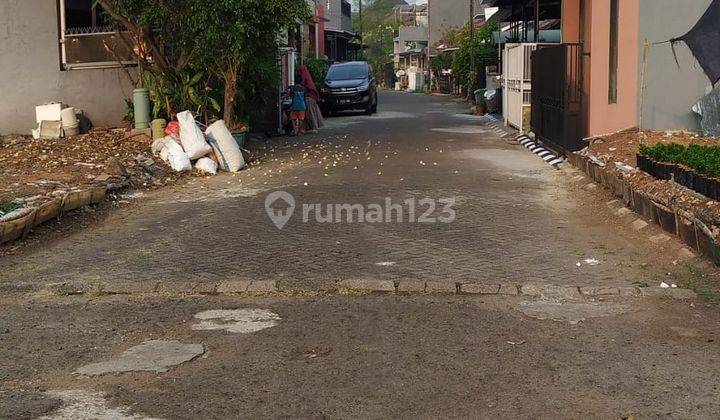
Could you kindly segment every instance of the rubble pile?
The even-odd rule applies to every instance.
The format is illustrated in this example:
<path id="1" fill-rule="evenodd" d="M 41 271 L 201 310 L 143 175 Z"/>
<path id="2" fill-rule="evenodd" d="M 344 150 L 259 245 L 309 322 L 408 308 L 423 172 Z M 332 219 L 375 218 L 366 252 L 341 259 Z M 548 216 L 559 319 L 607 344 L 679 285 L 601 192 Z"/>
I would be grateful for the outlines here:
<path id="1" fill-rule="evenodd" d="M 108 192 L 126 188 L 155 188 L 174 182 L 185 174 L 194 172 L 199 175 L 216 174 L 218 170 L 237 172 L 246 165 L 240 146 L 222 120 L 215 122 L 202 132 L 191 113 L 187 111 L 177 115 L 178 120 L 165 125 L 164 137 L 151 141 L 150 132 L 142 130 L 129 132 L 124 129 L 91 130 L 86 134 L 68 136 L 68 130 L 61 130 L 64 135 L 0 136 L 0 243 L 16 239 L 24 235 L 35 226 L 71 210 L 102 202 Z M 53 121 L 39 115 L 42 130 L 44 122 Z M 53 105 L 52 112 L 68 109 Z"/>
<path id="2" fill-rule="evenodd" d="M 29 136 L 9 136 L 0 140 L 0 203 L 7 203 L 27 197 L 50 194 L 56 191 L 62 191 L 115 182 L 138 187 L 160 186 L 177 179 L 178 175 L 149 152 L 149 139 L 145 135 L 126 137 L 125 129 L 93 130 L 87 134 L 67 138 L 41 139 L 36 140 Z"/>

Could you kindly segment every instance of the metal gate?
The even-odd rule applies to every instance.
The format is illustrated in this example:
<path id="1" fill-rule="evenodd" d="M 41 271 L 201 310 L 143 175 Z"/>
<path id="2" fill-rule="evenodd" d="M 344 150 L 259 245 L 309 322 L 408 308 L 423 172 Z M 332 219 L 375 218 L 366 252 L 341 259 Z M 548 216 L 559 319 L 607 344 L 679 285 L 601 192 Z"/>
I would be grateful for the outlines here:
<path id="1" fill-rule="evenodd" d="M 532 70 L 533 90 L 531 126 L 537 138 L 561 154 L 580 150 L 585 146 L 582 140 L 584 131 L 583 98 L 583 49 L 581 44 L 560 44 L 552 46 L 543 46 L 532 52 Z"/>
<path id="2" fill-rule="evenodd" d="M 522 131 L 529 127 L 527 119 L 530 110 L 532 86 L 531 57 L 532 52 L 541 44 L 529 43 L 523 43 L 521 44 L 506 44 L 503 53 L 503 113 L 505 124 L 512 126 Z"/>

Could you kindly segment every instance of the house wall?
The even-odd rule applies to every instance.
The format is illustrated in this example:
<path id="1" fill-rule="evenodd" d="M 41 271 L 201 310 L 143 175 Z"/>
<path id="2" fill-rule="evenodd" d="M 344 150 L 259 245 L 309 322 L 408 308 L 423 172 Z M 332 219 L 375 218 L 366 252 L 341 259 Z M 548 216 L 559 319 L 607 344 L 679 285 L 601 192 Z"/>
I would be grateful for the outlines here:
<path id="1" fill-rule="evenodd" d="M 343 15 L 342 11 L 344 2 L 346 4 L 346 8 L 350 7 L 350 3 L 346 0 L 330 0 L 326 3 L 330 6 L 326 11 L 326 16 L 329 20 L 324 27 L 327 29 L 340 30 L 352 32 L 352 17 L 349 15 Z"/>
<path id="2" fill-rule="evenodd" d="M 431 51 L 434 52 L 436 44 L 442 39 L 444 33 L 447 29 L 459 27 L 469 22 L 469 4 L 467 0 L 428 0 L 428 38 Z"/>
<path id="3" fill-rule="evenodd" d="M 403 45 L 407 42 L 411 42 L 415 41 L 420 42 L 428 42 L 428 37 L 427 28 L 420 26 L 400 26 L 398 32 L 398 37 L 400 40 L 401 45 Z"/>
<path id="4" fill-rule="evenodd" d="M 675 45 L 679 66 L 676 64 L 670 44 L 652 45 L 649 50 L 645 80 L 646 88 L 642 111 L 642 124 L 644 129 L 665 130 L 699 130 L 699 120 L 690 108 L 712 88 L 711 83 L 700 67 L 686 44 L 680 42 Z M 693 27 L 709 6 L 712 0 L 679 1 L 675 0 L 640 0 L 641 15 L 639 27 L 638 74 L 642 73 L 643 44 L 645 39 L 651 44 L 684 35 Z"/>
<path id="5" fill-rule="evenodd" d="M 585 20 L 580 22 L 580 0 L 565 0 L 563 6 L 563 42 L 570 43 L 580 42 L 581 30 L 580 24 L 584 25 L 584 103 L 584 110 L 586 125 L 586 135 L 591 136 L 610 133 L 637 126 L 638 90 L 638 44 L 639 0 L 620 0 L 619 11 L 618 55 L 618 94 L 617 103 L 609 103 L 608 94 L 610 75 L 610 0 L 585 0 Z"/>
<path id="6" fill-rule="evenodd" d="M 55 0 L 2 0 L 0 4 L 0 79 L 0 133 L 29 133 L 35 126 L 35 106 L 52 101 L 60 101 L 85 111 L 95 126 L 115 126 L 121 124 L 126 111 L 125 98 L 132 97 L 132 88 L 121 69 L 60 71 L 57 6 Z"/>

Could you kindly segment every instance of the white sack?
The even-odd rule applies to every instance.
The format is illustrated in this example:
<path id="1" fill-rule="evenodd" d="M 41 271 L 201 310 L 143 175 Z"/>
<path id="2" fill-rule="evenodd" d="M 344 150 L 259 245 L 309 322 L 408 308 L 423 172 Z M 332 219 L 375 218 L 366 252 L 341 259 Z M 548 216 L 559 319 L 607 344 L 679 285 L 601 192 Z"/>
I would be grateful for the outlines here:
<path id="1" fill-rule="evenodd" d="M 245 161 L 239 146 L 226 126 L 223 120 L 219 120 L 208 127 L 206 134 L 219 162 L 220 169 L 230 172 L 237 172 L 245 166 Z"/>
<path id="2" fill-rule="evenodd" d="M 196 123 L 190 111 L 186 111 L 177 114 L 177 118 L 180 126 L 180 141 L 185 151 L 191 160 L 195 160 L 205 156 L 210 153 L 212 149 L 206 142 L 202 132 Z"/>
<path id="3" fill-rule="evenodd" d="M 175 141 L 176 139 L 170 136 L 167 136 L 162 138 L 154 140 L 151 146 L 151 150 L 153 154 L 159 154 L 165 147 L 165 143 L 168 139 L 169 140 Z"/>
<path id="4" fill-rule="evenodd" d="M 208 157 L 205 157 L 198 160 L 195 164 L 195 168 L 204 172 L 209 173 L 214 175 L 217 173 L 218 167 L 217 163 Z"/>
<path id="5" fill-rule="evenodd" d="M 192 165 L 190 159 L 179 144 L 171 138 L 164 138 L 164 146 L 160 153 L 160 157 L 165 161 L 177 172 L 188 171 L 192 169 Z"/>

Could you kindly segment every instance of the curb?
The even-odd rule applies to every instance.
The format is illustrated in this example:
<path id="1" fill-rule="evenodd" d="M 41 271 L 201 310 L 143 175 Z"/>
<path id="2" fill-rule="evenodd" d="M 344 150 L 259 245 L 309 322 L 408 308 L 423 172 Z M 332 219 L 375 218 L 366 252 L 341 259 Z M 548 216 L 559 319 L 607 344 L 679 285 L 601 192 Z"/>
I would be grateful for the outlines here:
<path id="1" fill-rule="evenodd" d="M 633 188 L 631 184 L 624 179 L 622 175 L 609 170 L 591 158 L 571 152 L 568 156 L 568 162 L 592 179 L 595 183 L 590 185 L 601 185 L 611 192 L 617 199 L 607 204 L 619 216 L 624 217 L 631 214 L 643 218 L 634 220 L 631 224 L 632 228 L 638 231 L 644 229 L 650 223 L 657 225 L 666 233 L 676 237 L 692 251 L 708 258 L 716 265 L 720 266 L 720 246 L 709 227 L 692 215 L 682 209 L 669 207 L 650 196 Z M 666 242 L 671 238 L 667 235 L 656 235 L 648 240 L 656 244 Z"/>
<path id="2" fill-rule="evenodd" d="M 219 283 L 197 282 L 178 283 L 158 282 L 128 282 L 106 283 L 65 282 L 36 285 L 26 283 L 8 284 L 0 284 L 0 293 L 25 295 L 39 294 L 61 297 L 86 295 L 91 296 L 130 296 L 134 295 L 179 296 L 195 295 L 212 296 L 252 296 L 282 294 L 291 296 L 323 293 L 351 295 L 378 294 L 407 296 L 412 295 L 510 296 L 522 296 L 534 298 L 548 297 L 553 299 L 590 300 L 601 298 L 626 297 L 630 298 L 663 297 L 680 300 L 692 300 L 698 296 L 691 290 L 675 288 L 664 289 L 653 287 L 613 286 L 576 286 L 546 285 L 535 283 L 521 284 L 481 282 L 452 282 L 405 280 L 399 281 L 367 279 L 341 280 L 333 290 L 318 291 L 281 289 L 274 280 L 251 281 L 241 280 L 227 281 Z"/>
<path id="3" fill-rule="evenodd" d="M 532 152 L 541 158 L 547 163 L 557 169 L 565 160 L 555 154 L 549 150 L 541 146 L 527 135 L 528 134 L 522 133 L 515 138 L 519 143 Z"/>
<path id="4" fill-rule="evenodd" d="M 0 244 L 8 243 L 20 239 L 24 239 L 30 234 L 31 230 L 54 219 L 61 219 L 64 214 L 89 205 L 94 205 L 102 203 L 110 192 L 124 188 L 119 184 L 108 183 L 92 186 L 88 188 L 75 190 L 68 192 L 62 196 L 52 198 L 37 207 L 30 208 L 28 213 L 18 218 L 0 223 Z"/>

